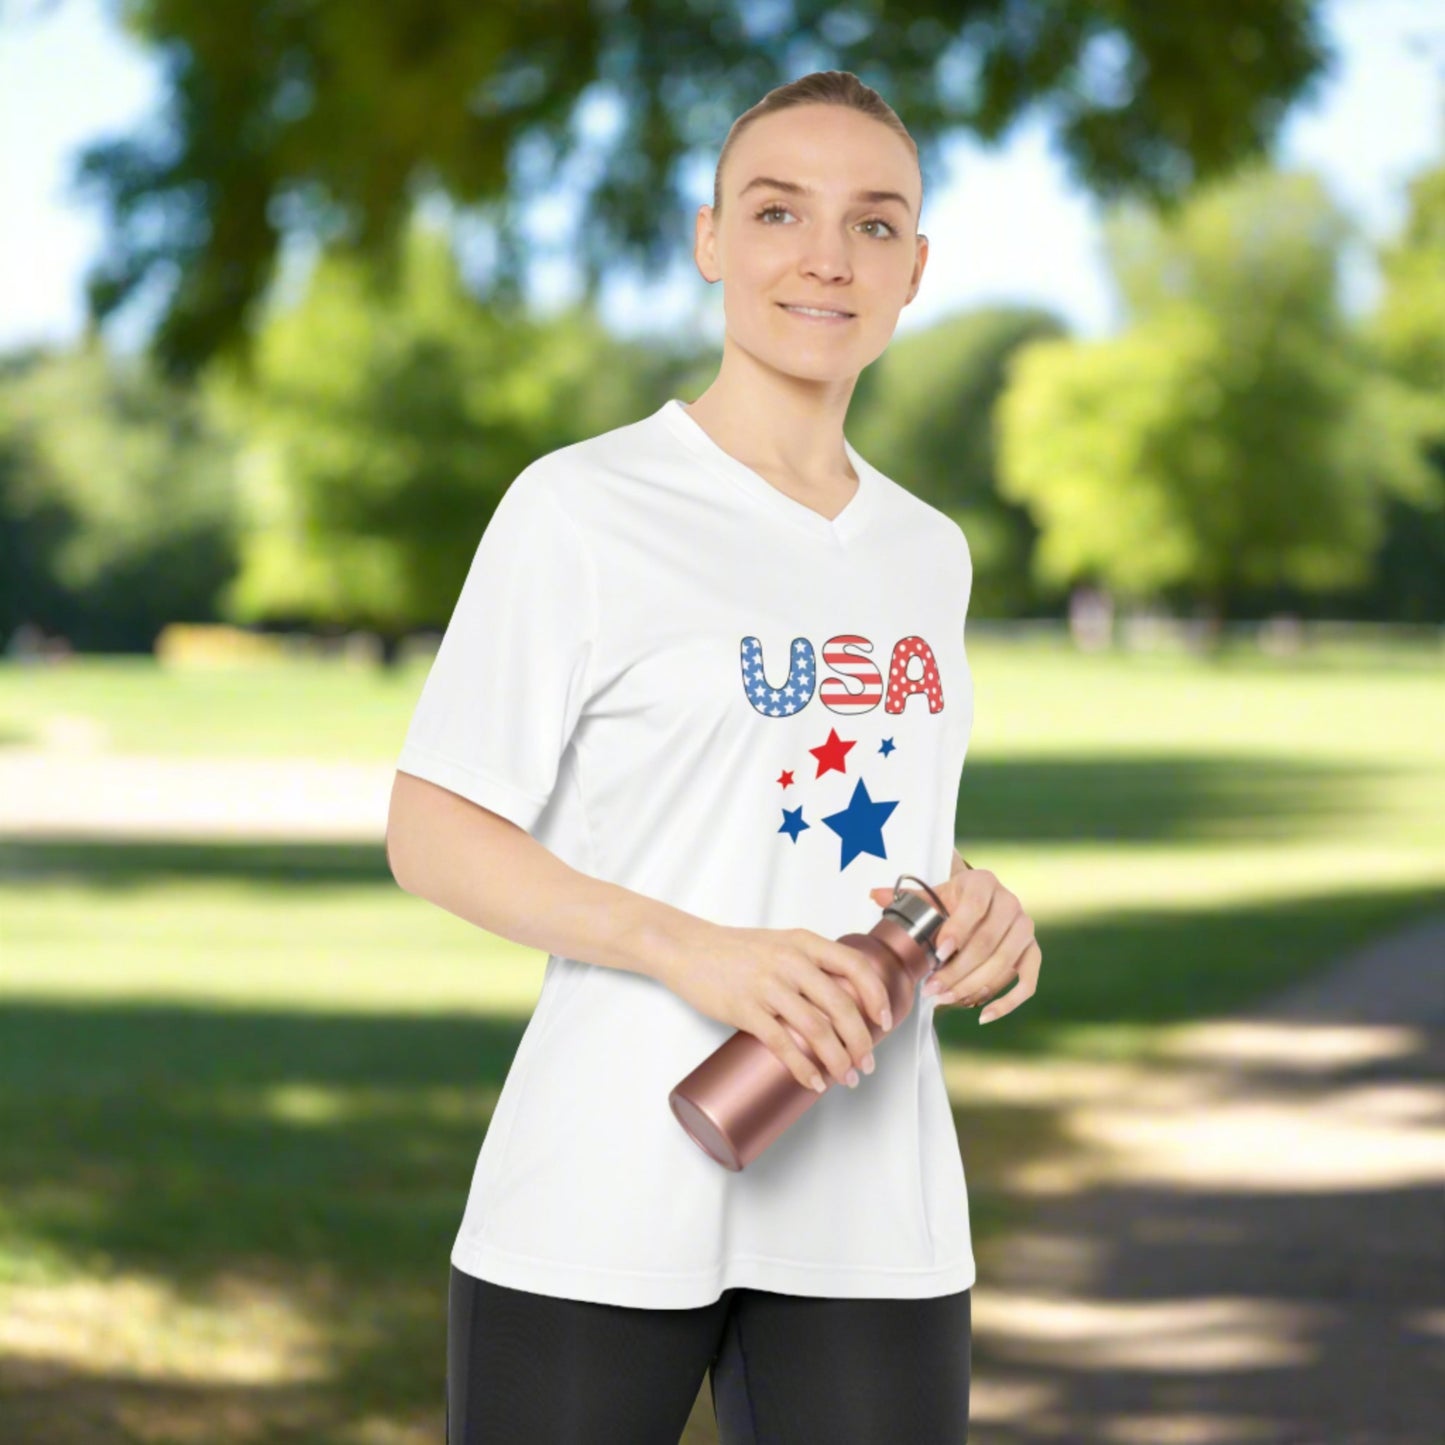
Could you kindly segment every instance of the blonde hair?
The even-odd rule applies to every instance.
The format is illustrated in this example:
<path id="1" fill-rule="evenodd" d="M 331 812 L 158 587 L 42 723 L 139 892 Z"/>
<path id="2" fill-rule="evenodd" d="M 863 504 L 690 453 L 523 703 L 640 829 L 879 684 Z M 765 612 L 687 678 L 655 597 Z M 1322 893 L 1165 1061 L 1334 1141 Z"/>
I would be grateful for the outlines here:
<path id="1" fill-rule="evenodd" d="M 814 72 L 775 88 L 733 122 L 721 148 L 715 171 L 712 205 L 715 219 L 720 216 L 722 202 L 720 180 L 724 163 L 738 136 L 745 128 L 760 117 L 799 105 L 820 103 L 847 106 L 883 123 L 906 141 L 913 153 L 915 161 L 919 161 L 918 147 L 903 122 L 878 92 L 865 84 L 852 72 L 836 70 Z"/>

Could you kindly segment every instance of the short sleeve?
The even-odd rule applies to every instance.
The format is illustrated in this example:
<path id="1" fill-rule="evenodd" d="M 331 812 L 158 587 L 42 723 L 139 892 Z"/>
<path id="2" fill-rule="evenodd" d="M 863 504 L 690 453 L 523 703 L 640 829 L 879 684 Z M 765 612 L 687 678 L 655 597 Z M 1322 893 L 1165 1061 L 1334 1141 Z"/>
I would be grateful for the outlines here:
<path id="1" fill-rule="evenodd" d="M 523 471 L 508 488 L 483 533 L 417 703 L 397 763 L 397 769 L 435 783 L 509 819 L 530 832 L 550 798 L 563 755 L 577 723 L 585 694 L 596 637 L 596 597 L 591 558 L 577 529 L 534 472 Z"/>

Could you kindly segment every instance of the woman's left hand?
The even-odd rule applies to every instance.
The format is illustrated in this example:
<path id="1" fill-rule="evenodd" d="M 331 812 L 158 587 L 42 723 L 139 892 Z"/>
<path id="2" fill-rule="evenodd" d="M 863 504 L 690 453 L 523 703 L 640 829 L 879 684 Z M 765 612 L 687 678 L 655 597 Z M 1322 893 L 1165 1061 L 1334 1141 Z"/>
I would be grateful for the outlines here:
<path id="1" fill-rule="evenodd" d="M 939 1007 L 959 1003 L 968 1008 L 992 998 L 1016 976 L 1019 983 L 1007 996 L 984 1010 L 979 1020 L 985 1024 L 1012 1011 L 1036 993 L 1042 954 L 1035 937 L 1033 921 L 1017 899 L 988 868 L 966 867 L 957 868 L 947 881 L 933 887 L 950 912 L 935 938 L 935 951 L 944 962 L 923 985 L 925 994 L 936 994 Z M 894 888 L 885 886 L 869 891 L 881 908 L 893 899 Z"/>

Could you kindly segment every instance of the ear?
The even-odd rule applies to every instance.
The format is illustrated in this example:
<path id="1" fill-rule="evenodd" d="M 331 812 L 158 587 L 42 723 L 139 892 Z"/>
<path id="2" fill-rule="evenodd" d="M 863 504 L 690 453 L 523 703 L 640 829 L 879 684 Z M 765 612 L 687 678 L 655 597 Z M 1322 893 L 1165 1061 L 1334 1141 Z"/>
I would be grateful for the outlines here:
<path id="1" fill-rule="evenodd" d="M 918 233 L 914 268 L 908 297 L 905 304 L 910 304 L 917 294 L 921 286 L 921 282 L 927 263 L 929 251 L 928 237 L 923 232 Z"/>
<path id="2" fill-rule="evenodd" d="M 712 284 L 720 280 L 715 257 L 715 229 L 713 223 L 713 212 L 710 204 L 705 203 L 699 206 L 695 221 L 694 261 L 704 280 Z"/>

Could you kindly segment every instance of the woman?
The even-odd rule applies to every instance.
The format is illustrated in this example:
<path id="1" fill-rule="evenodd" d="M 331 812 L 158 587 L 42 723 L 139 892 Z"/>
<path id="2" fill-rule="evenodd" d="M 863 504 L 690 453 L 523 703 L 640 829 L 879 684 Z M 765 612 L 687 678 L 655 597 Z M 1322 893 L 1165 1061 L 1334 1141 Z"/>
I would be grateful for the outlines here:
<path id="1" fill-rule="evenodd" d="M 723 282 L 727 330 L 720 373 L 700 398 L 547 454 L 517 476 L 486 527 L 400 754 L 388 834 L 390 864 L 401 885 L 490 931 L 549 952 L 545 981 L 484 1139 L 451 1261 L 447 1407 L 449 1445 L 482 1441 L 673 1445 L 708 1371 L 722 1442 L 963 1442 L 968 1428 L 972 1254 L 964 1176 L 926 996 L 894 1030 L 882 984 L 839 935 L 870 929 L 900 873 L 936 878 L 951 913 L 939 938 L 945 998 L 980 1001 L 1020 975 L 1007 1007 L 1032 994 L 1039 958 L 1030 920 L 991 874 L 952 854 L 956 792 L 972 720 L 972 686 L 962 641 L 972 568 L 961 528 L 864 461 L 842 434 L 857 374 L 883 351 L 926 263 L 917 150 L 893 111 L 851 73 L 824 71 L 775 90 L 734 124 L 719 159 L 713 204 L 699 212 L 695 258 L 705 278 Z M 723 1170 L 682 1129 L 667 1104 L 671 1088 L 739 1027 L 756 1034 L 804 1085 L 833 1089 L 743 1172 Z"/>

